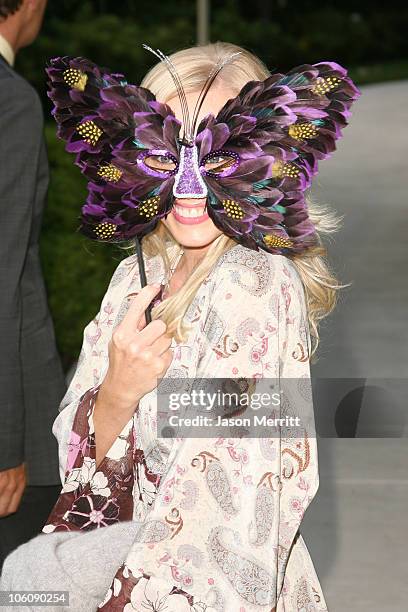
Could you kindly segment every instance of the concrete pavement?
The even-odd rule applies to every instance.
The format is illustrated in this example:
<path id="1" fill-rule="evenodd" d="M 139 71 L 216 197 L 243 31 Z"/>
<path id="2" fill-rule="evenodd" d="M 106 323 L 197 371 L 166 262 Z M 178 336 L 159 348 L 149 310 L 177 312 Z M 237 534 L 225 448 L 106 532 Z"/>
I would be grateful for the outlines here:
<path id="1" fill-rule="evenodd" d="M 320 361 L 311 368 L 313 377 L 346 379 L 351 399 L 356 387 L 362 389 L 356 425 L 356 438 L 319 438 L 320 488 L 305 516 L 301 529 L 318 573 L 330 612 L 402 612 L 408 608 L 408 529 L 407 525 L 408 491 L 407 403 L 408 353 L 408 81 L 362 86 L 362 96 L 356 103 L 350 123 L 332 158 L 322 162 L 312 193 L 316 200 L 333 206 L 344 218 L 342 230 L 328 243 L 333 263 L 342 282 L 353 282 L 352 287 L 343 291 L 336 312 L 324 322 L 321 335 Z M 329 412 L 328 421 L 332 423 L 339 398 L 331 394 L 316 406 L 317 415 Z M 361 377 L 362 385 L 352 381 Z M 388 381 L 384 392 L 383 378 Z"/>

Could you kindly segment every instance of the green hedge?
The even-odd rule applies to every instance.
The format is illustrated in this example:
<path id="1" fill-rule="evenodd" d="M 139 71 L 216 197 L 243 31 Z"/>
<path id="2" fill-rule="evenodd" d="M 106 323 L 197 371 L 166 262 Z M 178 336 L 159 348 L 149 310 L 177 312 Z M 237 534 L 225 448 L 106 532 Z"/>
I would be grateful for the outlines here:
<path id="1" fill-rule="evenodd" d="M 95 316 L 114 269 L 127 254 L 115 245 L 107 245 L 91 241 L 78 232 L 80 210 L 86 198 L 86 181 L 79 169 L 73 163 L 74 156 L 64 151 L 64 143 L 55 137 L 56 125 L 50 122 L 45 129 L 50 165 L 51 177 L 47 205 L 45 210 L 40 245 L 41 258 L 48 294 L 50 309 L 53 317 L 59 349 L 66 369 L 78 355 L 82 339 L 83 328 Z"/>
<path id="2" fill-rule="evenodd" d="M 278 3 L 272 3 L 270 19 L 261 19 L 254 5 L 247 9 L 246 3 L 235 0 L 211 0 L 211 41 L 222 40 L 243 45 L 261 57 L 271 70 L 286 70 L 300 64 L 329 60 L 336 61 L 348 67 L 394 63 L 408 61 L 408 6 L 397 8 L 390 5 L 353 9 L 329 3 L 321 7 L 311 3 L 309 8 L 295 8 L 294 3 L 288 3 L 279 9 Z M 49 58 L 59 55 L 85 56 L 100 64 L 125 73 L 129 81 L 137 83 L 156 60 L 150 53 L 142 48 L 142 42 L 161 49 L 166 53 L 195 44 L 195 2 L 180 0 L 176 5 L 168 3 L 152 11 L 147 0 L 129 1 L 114 6 L 113 2 L 97 3 L 86 0 L 70 0 L 49 7 L 41 34 L 33 45 L 18 54 L 16 68 L 32 82 L 46 103 L 45 88 L 46 80 L 44 68 Z M 408 77 L 408 72 L 404 69 L 396 78 Z M 105 4 L 107 12 L 101 10 Z"/>

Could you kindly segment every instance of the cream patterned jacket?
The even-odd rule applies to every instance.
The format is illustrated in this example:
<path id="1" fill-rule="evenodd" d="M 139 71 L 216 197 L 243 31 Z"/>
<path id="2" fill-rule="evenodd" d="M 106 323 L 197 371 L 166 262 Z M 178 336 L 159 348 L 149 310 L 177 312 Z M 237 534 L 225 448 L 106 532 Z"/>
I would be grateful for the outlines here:
<path id="1" fill-rule="evenodd" d="M 177 385 L 181 380 L 220 378 L 250 380 L 257 384 L 268 379 L 291 380 L 289 391 L 297 397 L 291 403 L 302 416 L 300 431 L 250 437 L 213 437 L 157 438 L 157 388 L 143 397 L 136 412 L 96 469 L 93 412 L 96 397 L 108 367 L 108 344 L 114 328 L 125 316 L 132 296 L 141 289 L 136 255 L 124 259 L 115 271 L 96 318 L 85 328 L 83 345 L 77 369 L 52 430 L 59 443 L 60 472 L 63 489 L 43 531 L 103 528 L 121 520 L 140 521 L 140 529 L 98 610 L 185 612 L 306 612 L 327 610 L 317 575 L 299 528 L 304 513 L 314 497 L 319 486 L 317 445 L 313 430 L 313 412 L 310 381 L 310 339 L 303 286 L 294 263 L 285 256 L 256 252 L 238 244 L 221 257 L 197 293 L 185 316 L 191 327 L 187 340 L 178 346 L 173 339 L 173 361 L 162 384 Z M 162 262 L 158 255 L 147 262 L 147 283 L 161 282 L 165 276 Z"/>

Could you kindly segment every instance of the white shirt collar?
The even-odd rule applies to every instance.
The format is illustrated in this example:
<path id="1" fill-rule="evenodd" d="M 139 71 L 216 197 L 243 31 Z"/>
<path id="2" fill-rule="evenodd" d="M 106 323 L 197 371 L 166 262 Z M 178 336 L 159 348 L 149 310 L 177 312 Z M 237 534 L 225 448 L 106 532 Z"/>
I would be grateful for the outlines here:
<path id="1" fill-rule="evenodd" d="M 11 66 L 14 66 L 15 56 L 14 50 L 13 49 L 10 44 L 6 39 L 5 37 L 0 34 L 0 53 Z"/>

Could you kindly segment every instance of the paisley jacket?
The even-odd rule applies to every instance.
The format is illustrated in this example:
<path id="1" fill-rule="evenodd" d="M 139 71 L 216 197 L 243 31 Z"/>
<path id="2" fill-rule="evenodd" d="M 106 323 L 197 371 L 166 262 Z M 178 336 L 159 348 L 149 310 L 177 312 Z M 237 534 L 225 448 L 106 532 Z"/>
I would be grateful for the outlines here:
<path id="1" fill-rule="evenodd" d="M 306 417 L 300 430 L 279 435 L 243 437 L 223 436 L 168 438 L 156 436 L 158 387 L 143 397 L 136 411 L 96 469 L 93 407 L 108 366 L 108 345 L 113 329 L 125 316 L 132 296 L 141 289 L 136 255 L 128 257 L 117 266 L 96 318 L 85 328 L 83 345 L 76 372 L 62 403 L 52 430 L 59 443 L 59 460 L 62 492 L 42 531 L 99 529 L 125 519 L 141 522 L 139 531 L 98 609 L 105 610 L 185 612 L 299 612 L 327 610 L 320 584 L 299 528 L 304 513 L 316 494 L 319 485 L 317 443 L 313 431 L 313 412 L 310 387 L 310 339 L 303 285 L 293 262 L 285 256 L 256 252 L 238 244 L 222 255 L 199 289 L 185 316 L 191 328 L 186 342 L 177 345 L 173 339 L 173 360 L 164 380 L 175 383 L 180 380 L 220 378 L 258 381 L 278 378 L 292 381 L 297 403 Z M 164 267 L 159 255 L 147 261 L 147 283 L 161 282 L 164 277 Z"/>

